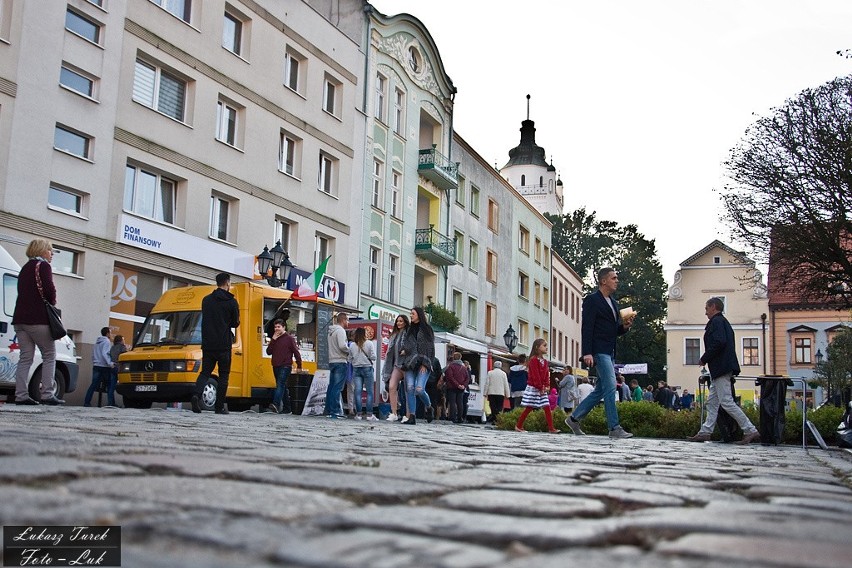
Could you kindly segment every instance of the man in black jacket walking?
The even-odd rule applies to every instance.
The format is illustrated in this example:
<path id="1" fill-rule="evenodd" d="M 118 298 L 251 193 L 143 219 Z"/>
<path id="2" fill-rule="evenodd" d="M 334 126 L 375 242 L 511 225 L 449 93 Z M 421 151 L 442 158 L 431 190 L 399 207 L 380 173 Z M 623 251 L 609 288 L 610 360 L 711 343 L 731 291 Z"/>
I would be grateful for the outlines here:
<path id="1" fill-rule="evenodd" d="M 201 323 L 202 341 L 202 367 L 196 383 L 196 391 L 191 398 L 192 412 L 201 413 L 200 399 L 205 385 L 212 374 L 214 368 L 218 363 L 218 381 L 214 409 L 216 414 L 229 414 L 225 405 L 231 364 L 231 354 L 234 337 L 232 329 L 238 327 L 240 323 L 238 302 L 230 291 L 230 274 L 221 273 L 216 276 L 217 289 L 202 300 L 202 319 Z"/>
<path id="2" fill-rule="evenodd" d="M 759 432 L 733 399 L 731 383 L 740 372 L 736 351 L 734 332 L 728 320 L 723 316 L 724 304 L 721 298 L 713 297 L 705 303 L 705 314 L 709 320 L 705 327 L 704 341 L 705 351 L 698 363 L 708 366 L 711 378 L 707 403 L 707 418 L 697 434 L 686 439 L 696 442 L 709 441 L 715 425 L 720 406 L 736 421 L 745 434 L 739 444 L 747 444 L 760 438 Z"/>

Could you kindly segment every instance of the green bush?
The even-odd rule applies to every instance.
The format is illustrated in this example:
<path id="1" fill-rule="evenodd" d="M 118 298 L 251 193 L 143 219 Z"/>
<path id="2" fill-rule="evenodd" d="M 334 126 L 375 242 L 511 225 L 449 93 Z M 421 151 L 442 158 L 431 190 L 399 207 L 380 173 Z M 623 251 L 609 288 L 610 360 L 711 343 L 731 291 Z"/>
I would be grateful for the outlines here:
<path id="1" fill-rule="evenodd" d="M 701 424 L 701 411 L 697 409 L 690 411 L 675 411 L 666 409 L 653 402 L 616 402 L 621 425 L 628 431 L 639 437 L 671 439 L 683 439 L 698 432 Z M 843 413 L 843 408 L 826 406 L 815 411 L 809 411 L 808 417 L 815 425 L 828 445 L 837 445 L 836 430 Z M 802 411 L 787 409 L 785 416 L 784 444 L 801 444 L 802 436 Z M 603 405 L 599 403 L 582 421 L 582 429 L 589 435 L 607 435 L 608 429 Z M 533 432 L 547 432 L 546 423 L 543 410 L 535 410 L 529 414 L 524 425 L 525 430 Z M 517 408 L 498 415 L 496 427 L 503 430 L 513 430 L 522 409 Z M 553 411 L 554 427 L 563 432 L 571 431 L 564 422 L 567 415 L 560 407 Z M 755 405 L 747 405 L 743 410 L 753 424 L 759 426 L 759 408 Z M 713 435 L 713 439 L 719 439 L 718 429 Z"/>

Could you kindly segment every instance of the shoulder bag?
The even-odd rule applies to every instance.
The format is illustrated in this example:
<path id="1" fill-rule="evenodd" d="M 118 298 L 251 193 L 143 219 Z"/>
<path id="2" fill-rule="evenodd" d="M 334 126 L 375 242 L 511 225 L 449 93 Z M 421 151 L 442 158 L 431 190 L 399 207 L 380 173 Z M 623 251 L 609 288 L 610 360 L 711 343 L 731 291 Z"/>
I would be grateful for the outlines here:
<path id="1" fill-rule="evenodd" d="M 61 319 L 61 314 L 60 310 L 46 300 L 44 296 L 39 269 L 41 262 L 38 262 L 35 267 L 35 277 L 38 290 L 46 309 L 47 317 L 52 339 L 57 340 L 62 338 L 68 334 Z"/>

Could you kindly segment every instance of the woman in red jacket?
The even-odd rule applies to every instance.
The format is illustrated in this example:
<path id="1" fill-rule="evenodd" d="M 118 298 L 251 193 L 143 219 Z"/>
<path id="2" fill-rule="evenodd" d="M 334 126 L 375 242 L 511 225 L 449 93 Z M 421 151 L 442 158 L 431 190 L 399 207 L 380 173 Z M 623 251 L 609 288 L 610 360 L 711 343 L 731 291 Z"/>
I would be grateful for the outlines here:
<path id="1" fill-rule="evenodd" d="M 544 408 L 549 433 L 558 433 L 553 424 L 549 398 L 550 382 L 549 364 L 545 358 L 548 348 L 546 340 L 539 338 L 534 341 L 528 362 L 528 379 L 526 388 L 523 394 L 521 405 L 525 407 L 516 424 L 515 431 L 524 432 L 523 426 L 528 415 L 535 408 Z"/>

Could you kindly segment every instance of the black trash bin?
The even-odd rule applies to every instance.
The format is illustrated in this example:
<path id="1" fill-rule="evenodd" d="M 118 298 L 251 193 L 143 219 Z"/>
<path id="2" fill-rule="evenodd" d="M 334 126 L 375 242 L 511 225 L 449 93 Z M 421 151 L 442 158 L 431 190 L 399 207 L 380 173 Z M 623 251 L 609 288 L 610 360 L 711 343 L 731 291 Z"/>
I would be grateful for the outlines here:
<path id="1" fill-rule="evenodd" d="M 287 386 L 289 391 L 292 413 L 301 415 L 303 411 L 311 385 L 313 379 L 312 375 L 304 373 L 291 373 L 287 381 Z"/>
<path id="2" fill-rule="evenodd" d="M 786 392 L 787 386 L 792 386 L 793 382 L 788 377 L 776 375 L 760 376 L 756 381 L 760 388 L 760 411 L 759 430 L 762 444 L 775 444 L 783 443 L 786 420 Z"/>

